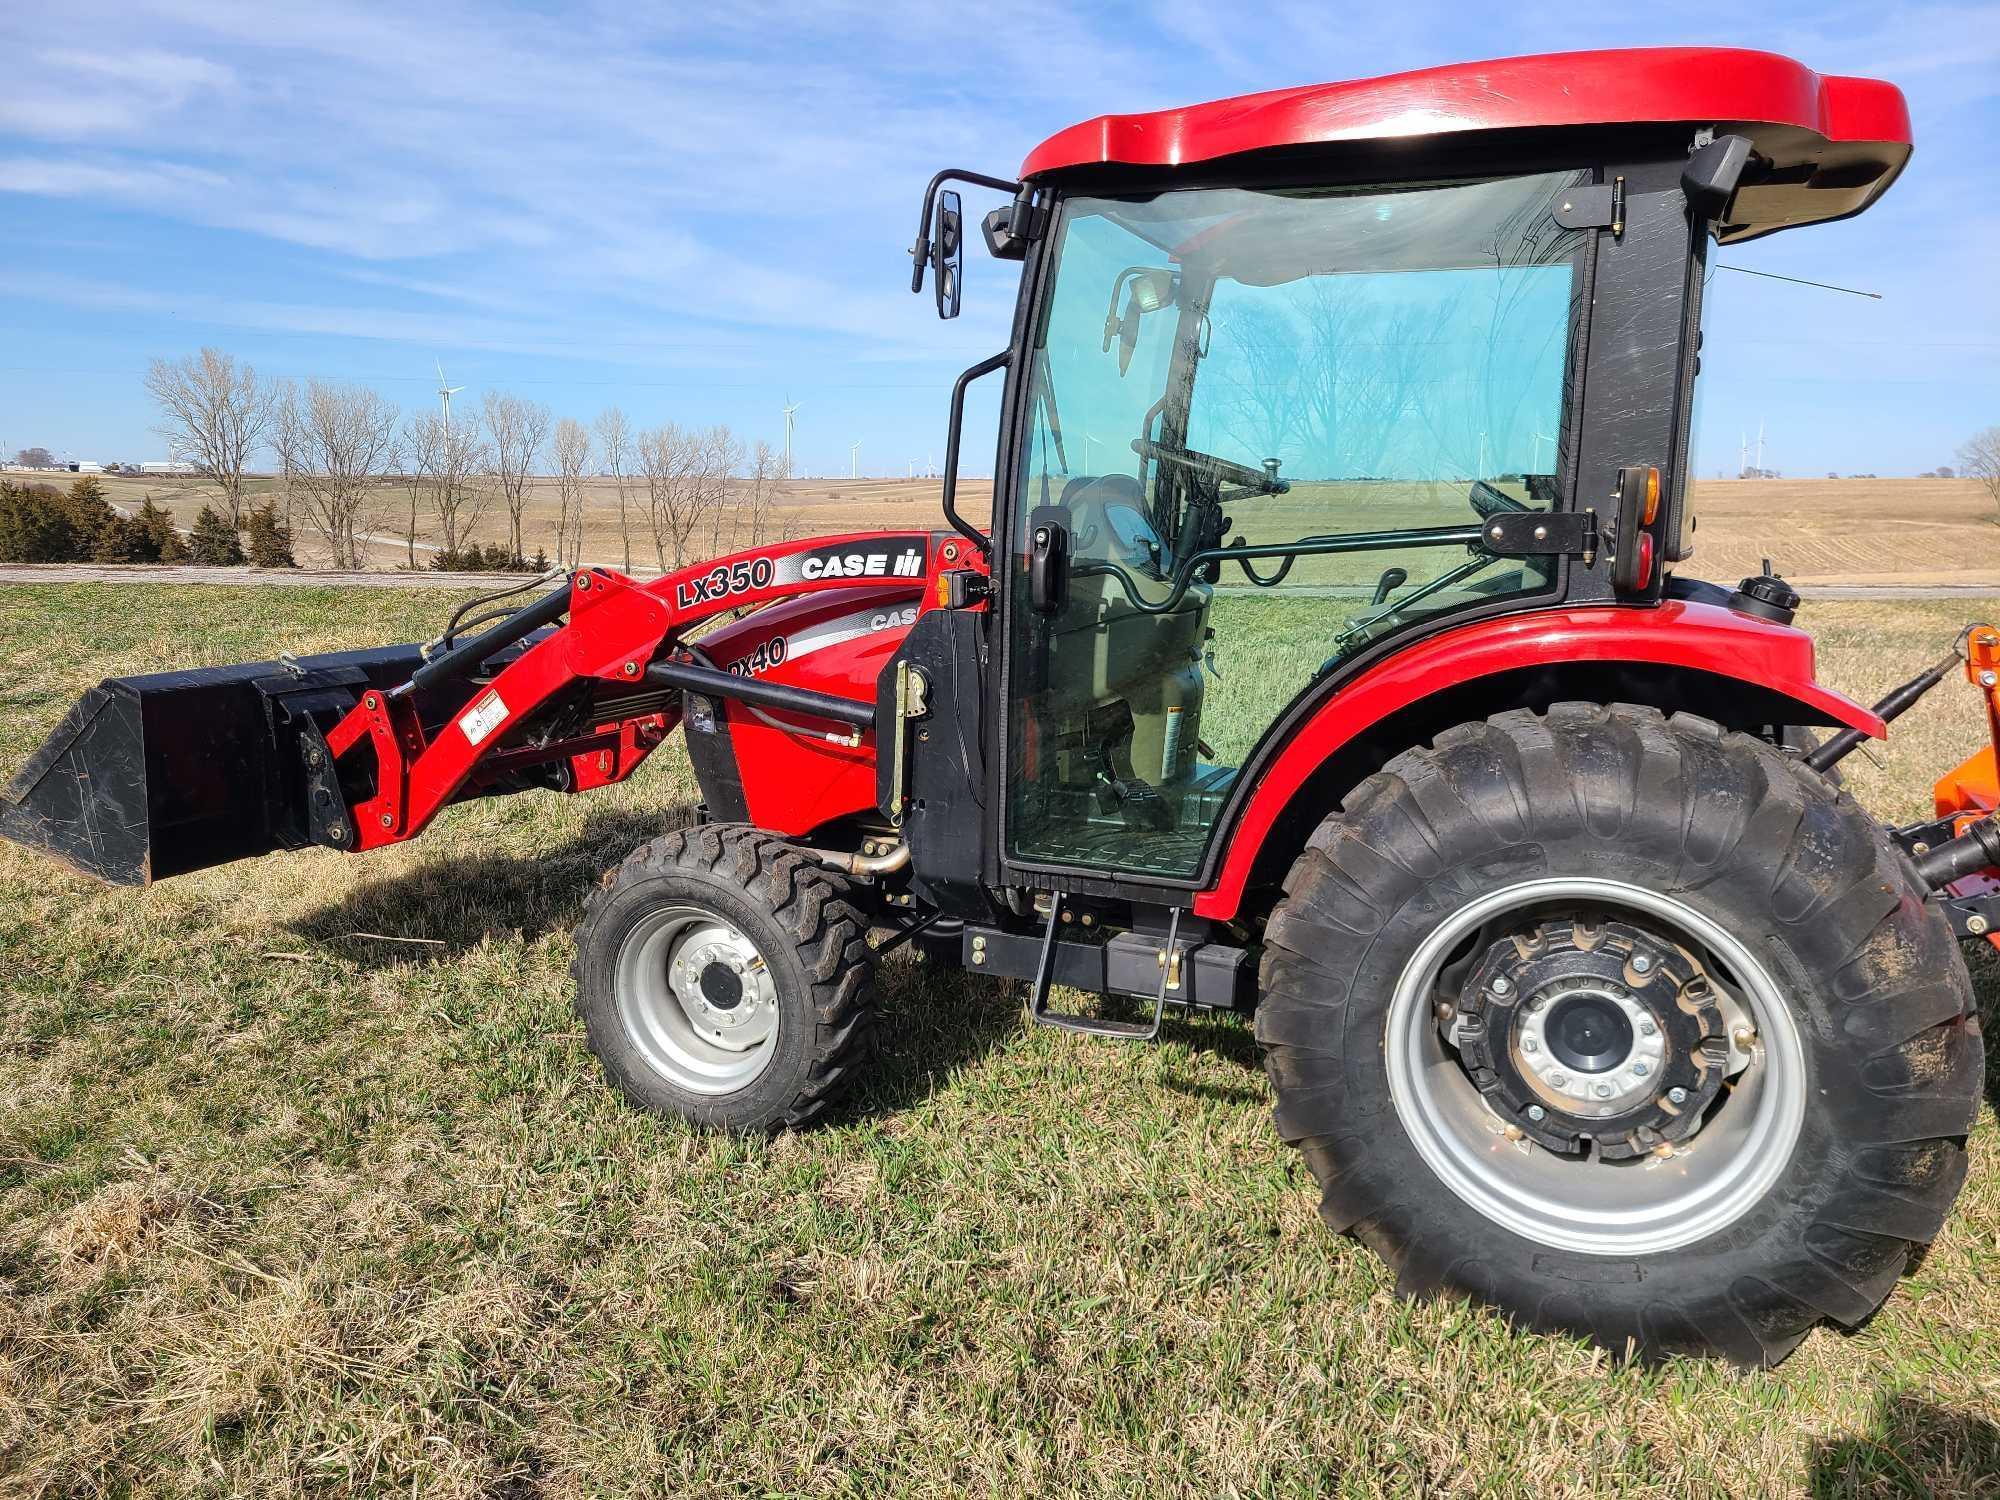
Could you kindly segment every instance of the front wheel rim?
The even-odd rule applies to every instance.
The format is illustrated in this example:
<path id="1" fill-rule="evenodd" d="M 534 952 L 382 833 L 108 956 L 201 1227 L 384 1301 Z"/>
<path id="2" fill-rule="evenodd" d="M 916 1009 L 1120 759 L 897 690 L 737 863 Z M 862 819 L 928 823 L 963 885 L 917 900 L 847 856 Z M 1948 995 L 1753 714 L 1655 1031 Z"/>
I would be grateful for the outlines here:
<path id="1" fill-rule="evenodd" d="M 619 1017 L 625 1033 L 647 1066 L 672 1085 L 691 1093 L 712 1096 L 738 1092 L 761 1076 L 776 1053 L 780 1029 L 778 999 L 773 974 L 752 940 L 730 921 L 699 907 L 675 905 L 652 911 L 635 923 L 621 943 L 615 964 L 614 985 Z"/>
<path id="2" fill-rule="evenodd" d="M 1621 882 L 1589 878 L 1553 878 L 1520 883 L 1485 895 L 1454 912 L 1424 939 L 1398 979 L 1386 1020 L 1385 1057 L 1391 1099 L 1400 1122 L 1428 1166 L 1454 1195 L 1500 1226 L 1551 1249 L 1608 1255 L 1656 1254 L 1720 1233 L 1763 1199 L 1786 1170 L 1803 1125 L 1806 1091 L 1804 1048 L 1790 1006 L 1762 963 L 1716 921 L 1679 900 Z M 1486 924 L 1540 909 L 1579 907 L 1644 920 L 1650 930 L 1719 960 L 1732 978 L 1731 992 L 1755 1026 L 1755 1056 L 1739 1082 L 1690 1142 L 1671 1154 L 1625 1163 L 1567 1159 L 1510 1137 L 1507 1122 L 1490 1107 L 1445 1042 L 1437 1020 L 1438 982 L 1452 955 Z"/>

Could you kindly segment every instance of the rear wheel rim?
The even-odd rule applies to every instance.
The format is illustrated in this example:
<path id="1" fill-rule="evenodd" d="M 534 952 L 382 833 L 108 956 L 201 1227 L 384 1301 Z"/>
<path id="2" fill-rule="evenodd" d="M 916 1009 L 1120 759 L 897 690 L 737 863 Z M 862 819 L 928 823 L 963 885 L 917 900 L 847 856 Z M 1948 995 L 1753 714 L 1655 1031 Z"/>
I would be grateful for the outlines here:
<path id="1" fill-rule="evenodd" d="M 618 1012 L 624 1031 L 645 1064 L 673 1086 L 692 1093 L 711 1096 L 737 1092 L 755 1081 L 769 1065 L 778 1045 L 780 1022 L 775 983 L 768 965 L 752 940 L 727 919 L 698 907 L 677 905 L 650 912 L 627 932 L 617 954 L 614 981 Z"/>
<path id="2" fill-rule="evenodd" d="M 1419 946 L 1396 983 L 1385 1027 L 1385 1057 L 1391 1098 L 1399 1120 L 1425 1162 L 1452 1193 L 1494 1223 L 1543 1246 L 1582 1253 L 1632 1255 L 1666 1252 L 1716 1234 L 1760 1202 L 1785 1172 L 1802 1128 L 1806 1095 L 1805 1058 L 1796 1019 L 1763 963 L 1712 918 L 1677 899 L 1621 882 L 1588 878 L 1553 878 L 1516 884 L 1488 894 L 1451 913 Z M 1717 961 L 1730 977 L 1729 994 L 1755 1027 L 1751 1061 L 1696 1135 L 1668 1156 L 1621 1163 L 1566 1158 L 1508 1136 L 1507 1122 L 1491 1109 L 1442 1037 L 1437 1017 L 1440 976 L 1454 952 L 1489 923 L 1559 908 L 1583 908 L 1643 924 L 1648 931 Z"/>

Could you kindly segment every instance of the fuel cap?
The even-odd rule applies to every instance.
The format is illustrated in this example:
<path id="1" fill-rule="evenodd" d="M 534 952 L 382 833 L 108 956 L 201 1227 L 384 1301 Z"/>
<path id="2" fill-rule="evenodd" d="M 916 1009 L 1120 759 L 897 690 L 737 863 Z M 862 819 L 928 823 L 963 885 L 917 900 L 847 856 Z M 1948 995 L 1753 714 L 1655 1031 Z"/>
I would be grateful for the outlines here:
<path id="1" fill-rule="evenodd" d="M 1784 625 L 1790 625 L 1801 601 L 1798 593 L 1780 577 L 1772 572 L 1770 561 L 1765 559 L 1763 575 L 1745 578 L 1728 602 L 1737 611 Z"/>

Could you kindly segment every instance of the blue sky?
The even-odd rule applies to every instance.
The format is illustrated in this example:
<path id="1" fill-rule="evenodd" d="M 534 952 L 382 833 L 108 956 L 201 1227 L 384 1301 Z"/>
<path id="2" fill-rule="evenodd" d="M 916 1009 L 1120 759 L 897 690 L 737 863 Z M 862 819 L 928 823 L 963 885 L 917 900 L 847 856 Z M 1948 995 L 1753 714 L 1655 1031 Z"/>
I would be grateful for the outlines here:
<path id="1" fill-rule="evenodd" d="M 431 403 L 436 357 L 456 384 L 514 389 L 584 419 L 614 400 L 636 421 L 727 422 L 747 438 L 780 438 L 782 397 L 799 401 L 799 467 L 844 474 L 855 438 L 866 470 L 885 474 L 942 454 L 945 401 L 956 370 L 1004 344 L 1014 267 L 971 255 L 965 317 L 946 325 L 905 288 L 918 191 L 945 164 L 1011 173 L 1037 139 L 1089 115 L 1481 57 L 1595 46 L 1726 43 L 1788 52 L 1820 70 L 1890 77 L 1909 94 L 1919 144 L 1909 171 L 1882 204 L 1858 221 L 1774 237 L 1721 255 L 1736 264 L 1881 290 L 1879 303 L 1724 273 L 1710 289 L 1700 471 L 1734 466 L 1738 431 L 1767 421 L 1769 464 L 1789 472 L 1929 469 L 2000 411 L 2000 5 L 1512 8 L 1163 0 L 1141 6 L 861 4 L 423 6 L 211 0 L 119 5 L 67 0 L 0 7 L 0 392 L 0 448 L 39 443 L 96 459 L 159 457 L 139 379 L 148 358 L 217 343 L 273 373 L 367 380 L 407 408 Z M 990 468 L 992 406 L 970 414 L 967 470 Z"/>

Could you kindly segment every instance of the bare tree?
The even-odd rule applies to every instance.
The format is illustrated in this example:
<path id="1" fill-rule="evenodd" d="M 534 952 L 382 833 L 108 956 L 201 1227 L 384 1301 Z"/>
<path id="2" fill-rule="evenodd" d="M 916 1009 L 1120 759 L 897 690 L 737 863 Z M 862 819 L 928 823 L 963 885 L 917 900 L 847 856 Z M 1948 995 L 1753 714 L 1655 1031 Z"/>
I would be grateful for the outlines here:
<path id="1" fill-rule="evenodd" d="M 760 439 L 754 444 L 749 461 L 750 497 L 746 515 L 749 543 L 754 546 L 763 543 L 772 523 L 777 491 L 776 479 L 782 461 L 768 442 Z"/>
<path id="2" fill-rule="evenodd" d="M 631 569 L 631 543 L 627 507 L 626 467 L 630 459 L 632 440 L 626 417 L 621 408 L 615 405 L 605 409 L 596 419 L 595 428 L 603 452 L 606 465 L 616 484 L 619 526 L 623 553 L 623 570 L 629 574 Z"/>
<path id="3" fill-rule="evenodd" d="M 55 467 L 55 460 L 48 448 L 37 446 L 18 450 L 14 462 L 18 467 L 43 469 Z"/>
<path id="4" fill-rule="evenodd" d="M 161 421 L 155 429 L 168 443 L 171 458 L 190 466 L 222 488 L 230 525 L 241 528 L 244 471 L 250 456 L 259 445 L 271 416 L 270 396 L 249 364 L 238 365 L 231 355 L 206 345 L 195 355 L 178 360 L 152 359 L 144 383 L 160 411 Z"/>
<path id="5" fill-rule="evenodd" d="M 397 409 L 370 388 L 311 379 L 286 420 L 294 446 L 294 489 L 311 525 L 328 543 L 336 569 L 360 567 L 360 533 L 368 503 L 381 493 L 384 478 L 396 467 Z"/>
<path id="6" fill-rule="evenodd" d="M 657 567 L 662 573 L 668 569 L 667 550 L 671 539 L 676 567 L 681 560 L 681 548 L 693 524 L 683 526 L 680 496 L 686 444 L 680 427 L 669 423 L 640 432 L 635 446 L 647 489 L 647 518 L 655 549 Z"/>
<path id="7" fill-rule="evenodd" d="M 426 414 L 413 418 L 406 427 L 403 440 L 412 484 L 427 499 L 442 550 L 455 554 L 470 543 L 471 534 L 490 503 L 492 492 L 482 480 L 492 469 L 492 457 L 473 422 L 446 422 L 441 416 Z"/>
<path id="8" fill-rule="evenodd" d="M 560 494 L 560 513 L 556 562 L 560 565 L 565 561 L 566 547 L 569 561 L 576 564 L 582 563 L 586 482 L 593 450 L 591 431 L 581 423 L 566 417 L 557 422 L 554 435 L 554 450 Z"/>
<path id="9" fill-rule="evenodd" d="M 1977 479 L 1995 502 L 2000 507 L 2000 426 L 1991 426 L 1973 435 L 1957 451 L 1959 472 L 1965 477 Z"/>
<path id="10" fill-rule="evenodd" d="M 725 423 L 704 430 L 699 435 L 697 454 L 697 483 L 702 492 L 700 504 L 709 521 L 711 555 L 720 555 L 724 550 L 725 526 L 730 534 L 730 551 L 740 545 L 739 529 L 742 518 L 728 502 L 728 488 L 731 477 L 743 466 L 744 448 Z"/>
<path id="11" fill-rule="evenodd" d="M 647 484 L 648 518 L 659 568 L 678 567 L 688 562 L 688 545 L 721 500 L 723 480 L 716 470 L 718 447 L 714 430 L 684 429 L 670 422 L 641 434 L 636 445 Z"/>
<path id="12" fill-rule="evenodd" d="M 502 392 L 486 391 L 482 400 L 482 416 L 492 440 L 495 469 L 509 514 L 512 555 L 518 559 L 524 556 L 523 517 L 526 487 L 550 424 L 551 412 L 547 406 Z"/>
<path id="13" fill-rule="evenodd" d="M 300 440 L 298 423 L 300 404 L 295 383 L 288 379 L 272 381 L 268 388 L 270 417 L 269 442 L 277 459 L 283 518 L 288 533 L 292 531 L 294 491 Z"/>

